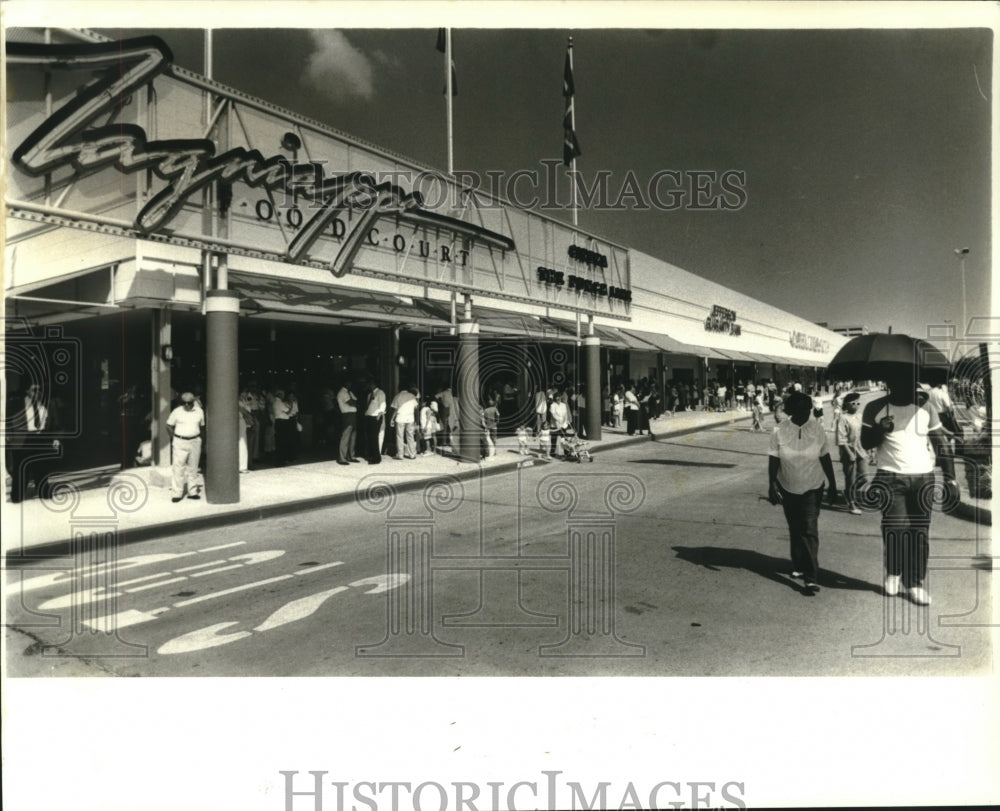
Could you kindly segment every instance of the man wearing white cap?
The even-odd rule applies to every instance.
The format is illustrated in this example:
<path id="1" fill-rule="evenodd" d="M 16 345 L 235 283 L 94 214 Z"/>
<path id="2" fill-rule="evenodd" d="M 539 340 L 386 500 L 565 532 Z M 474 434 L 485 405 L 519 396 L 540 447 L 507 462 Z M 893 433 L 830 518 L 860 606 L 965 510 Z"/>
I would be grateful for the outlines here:
<path id="1" fill-rule="evenodd" d="M 186 486 L 188 499 L 200 499 L 201 484 L 199 479 L 198 468 L 202 442 L 201 435 L 205 422 L 203 409 L 195 402 L 194 393 L 186 392 L 181 395 L 182 405 L 174 409 L 169 416 L 166 424 L 172 440 L 172 483 L 171 487 L 172 501 L 177 504 L 183 498 Z"/>

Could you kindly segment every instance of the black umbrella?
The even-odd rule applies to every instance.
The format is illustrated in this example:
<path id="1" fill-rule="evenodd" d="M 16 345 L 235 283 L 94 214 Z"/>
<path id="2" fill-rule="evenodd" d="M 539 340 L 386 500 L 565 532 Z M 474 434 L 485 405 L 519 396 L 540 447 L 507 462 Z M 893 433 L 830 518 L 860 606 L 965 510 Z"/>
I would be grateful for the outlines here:
<path id="1" fill-rule="evenodd" d="M 901 374 L 908 374 L 916 367 L 915 381 L 936 385 L 947 382 L 950 365 L 946 356 L 929 342 L 899 333 L 873 333 L 852 338 L 837 353 L 827 368 L 828 373 L 835 378 L 855 380 L 873 380 L 884 381 Z"/>

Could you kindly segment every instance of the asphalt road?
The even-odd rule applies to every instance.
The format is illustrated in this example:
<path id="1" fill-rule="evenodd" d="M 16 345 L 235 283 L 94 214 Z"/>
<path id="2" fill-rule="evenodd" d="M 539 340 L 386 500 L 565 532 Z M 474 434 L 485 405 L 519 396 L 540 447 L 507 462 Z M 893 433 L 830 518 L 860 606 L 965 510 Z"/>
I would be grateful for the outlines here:
<path id="1" fill-rule="evenodd" d="M 781 510 L 765 502 L 768 437 L 743 424 L 601 452 L 592 464 L 539 463 L 478 481 L 441 481 L 417 493 L 393 493 L 391 463 L 374 468 L 370 501 L 123 546 L 115 561 L 92 554 L 6 570 L 8 675 L 15 676 L 477 676 L 610 675 L 703 676 L 966 675 L 990 672 L 990 529 L 940 513 L 933 521 L 929 610 L 883 595 L 878 513 L 854 516 L 842 509 L 824 509 L 820 521 L 821 591 L 810 597 L 789 576 L 787 532 Z"/>

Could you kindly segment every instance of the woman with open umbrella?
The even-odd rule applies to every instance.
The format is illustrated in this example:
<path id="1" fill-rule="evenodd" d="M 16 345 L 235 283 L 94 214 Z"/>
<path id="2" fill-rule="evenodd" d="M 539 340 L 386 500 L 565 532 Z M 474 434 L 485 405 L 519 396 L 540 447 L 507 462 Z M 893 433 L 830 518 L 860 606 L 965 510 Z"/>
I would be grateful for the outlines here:
<path id="1" fill-rule="evenodd" d="M 915 377 L 912 370 L 895 373 L 886 379 L 888 394 L 869 403 L 864 410 L 861 439 L 863 448 L 877 450 L 877 471 L 870 487 L 882 496 L 882 525 L 885 573 L 884 588 L 887 596 L 896 596 L 902 587 L 913 602 L 919 605 L 930 605 L 931 598 L 925 586 L 929 552 L 929 534 L 933 499 L 935 456 L 940 459 L 943 467 L 950 468 L 950 457 L 943 455 L 945 440 L 938 412 L 930 402 L 918 403 Z M 946 485 L 953 493 L 957 487 L 953 469 L 945 469 Z"/>
<path id="2" fill-rule="evenodd" d="M 819 546 L 818 519 L 825 482 L 829 484 L 828 500 L 831 505 L 837 500 L 836 481 L 825 430 L 812 415 L 813 405 L 812 398 L 801 392 L 793 392 L 784 400 L 784 410 L 789 417 L 773 429 L 769 452 L 769 502 L 783 506 L 789 530 L 793 578 L 804 577 L 806 593 L 811 594 L 818 590 L 818 550 Z"/>
<path id="3" fill-rule="evenodd" d="M 842 347 L 828 367 L 830 374 L 843 378 L 883 380 L 889 393 L 870 402 L 863 411 L 861 440 L 862 448 L 877 450 L 877 471 L 867 489 L 881 502 L 885 576 L 884 587 L 887 596 L 896 596 L 902 587 L 913 602 L 919 605 L 930 605 L 931 599 L 925 584 L 929 551 L 929 534 L 935 483 L 934 472 L 936 454 L 945 473 L 945 485 L 951 498 L 958 495 L 951 458 L 943 454 L 944 436 L 937 409 L 929 402 L 918 402 L 917 382 L 939 383 L 947 380 L 949 365 L 947 358 L 928 342 L 902 334 L 875 334 L 855 337 Z"/>

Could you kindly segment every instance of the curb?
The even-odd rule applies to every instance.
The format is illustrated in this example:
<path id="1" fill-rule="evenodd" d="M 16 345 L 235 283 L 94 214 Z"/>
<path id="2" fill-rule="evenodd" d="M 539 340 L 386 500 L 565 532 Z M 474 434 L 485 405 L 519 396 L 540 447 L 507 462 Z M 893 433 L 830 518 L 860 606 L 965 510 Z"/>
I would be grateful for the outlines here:
<path id="1" fill-rule="evenodd" d="M 119 533 L 119 545 L 128 544 L 167 537 L 172 535 L 316 510 L 354 501 L 358 497 L 355 490 L 311 497 L 289 502 L 267 505 L 211 515 L 197 516 L 125 530 Z M 454 473 L 433 474 L 395 485 L 398 492 L 409 492 L 423 487 L 429 482 L 439 478 L 448 477 L 463 481 L 493 476 L 512 471 L 525 465 L 519 456 L 517 460 L 505 461 L 488 467 L 476 466 Z M 5 565 L 27 564 L 39 559 L 68 556 L 74 553 L 79 542 L 70 538 L 7 551 L 4 556 Z M 748 415 L 725 423 L 697 426 L 671 431 L 660 431 L 655 436 L 625 437 L 605 442 L 590 452 L 595 455 L 604 451 L 665 438 L 685 435 L 750 418 Z M 540 464 L 537 460 L 533 460 L 532 465 Z"/>

